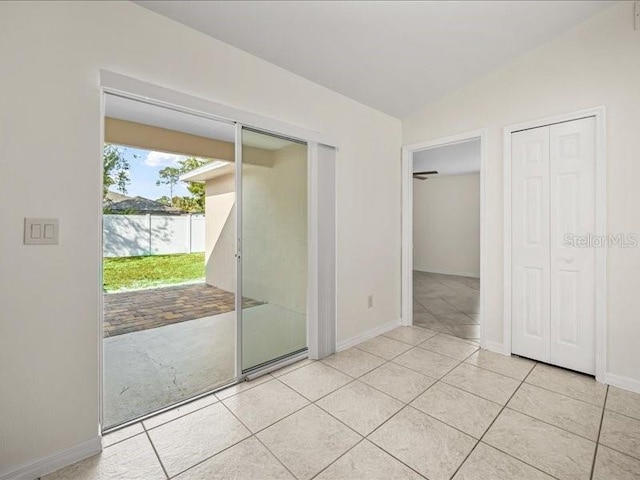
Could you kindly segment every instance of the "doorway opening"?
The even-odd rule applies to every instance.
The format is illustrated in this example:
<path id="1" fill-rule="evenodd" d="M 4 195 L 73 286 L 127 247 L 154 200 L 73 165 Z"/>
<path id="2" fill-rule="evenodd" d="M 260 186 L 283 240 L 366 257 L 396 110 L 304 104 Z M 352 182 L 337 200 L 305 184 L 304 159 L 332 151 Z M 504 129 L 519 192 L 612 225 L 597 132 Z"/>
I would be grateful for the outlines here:
<path id="1" fill-rule="evenodd" d="M 185 183 L 183 177 L 203 168 L 223 170 L 234 177 L 235 126 L 231 123 L 220 122 L 113 95 L 106 95 L 103 165 L 103 429 L 109 429 L 199 395 L 235 380 L 235 269 L 212 265 L 211 230 L 211 215 L 224 216 L 231 234 L 235 238 L 234 220 L 229 208 L 208 208 L 204 183 Z M 212 269 L 225 278 L 225 282 L 215 283 L 208 280 Z M 231 250 L 228 261 L 233 267 L 235 261 Z M 257 300 L 248 300 L 246 304 L 259 305 Z"/>
<path id="2" fill-rule="evenodd" d="M 306 142 L 245 127 L 237 123 L 216 120 L 128 98 L 106 94 L 103 163 L 103 373 L 102 392 L 103 430 L 113 429 L 202 396 L 285 361 L 307 355 L 307 339 L 309 256 L 309 156 Z"/>
<path id="3" fill-rule="evenodd" d="M 483 346 L 483 329 L 482 314 L 484 303 L 482 294 L 484 263 L 483 221 L 484 193 L 484 130 L 411 145 L 403 148 L 403 306 L 403 324 L 419 326 Z"/>

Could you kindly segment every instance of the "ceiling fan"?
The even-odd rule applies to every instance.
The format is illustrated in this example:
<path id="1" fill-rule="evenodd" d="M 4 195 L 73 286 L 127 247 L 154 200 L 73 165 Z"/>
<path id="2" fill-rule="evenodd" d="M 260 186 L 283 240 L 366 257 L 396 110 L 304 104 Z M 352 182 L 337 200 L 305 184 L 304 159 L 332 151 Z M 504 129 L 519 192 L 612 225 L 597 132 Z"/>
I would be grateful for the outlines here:
<path id="1" fill-rule="evenodd" d="M 439 171 L 425 171 L 423 172 L 414 172 L 413 174 L 413 178 L 415 179 L 424 180 L 428 179 L 428 177 L 424 175 L 437 175 Z"/>

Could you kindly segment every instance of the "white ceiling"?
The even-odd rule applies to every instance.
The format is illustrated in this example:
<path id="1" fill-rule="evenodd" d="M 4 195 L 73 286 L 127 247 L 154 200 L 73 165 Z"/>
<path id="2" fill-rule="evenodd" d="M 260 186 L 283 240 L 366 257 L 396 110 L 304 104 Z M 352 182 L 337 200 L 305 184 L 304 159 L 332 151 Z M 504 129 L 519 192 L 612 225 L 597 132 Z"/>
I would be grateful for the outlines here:
<path id="1" fill-rule="evenodd" d="M 457 175 L 475 173 L 480 172 L 480 138 L 441 147 L 434 148 L 414 153 L 413 162 L 413 172 L 438 171 L 438 177 L 450 175 Z"/>
<path id="2" fill-rule="evenodd" d="M 383 1 L 162 1 L 137 0 L 138 4 L 253 54 L 308 79 L 396 117 L 401 118 L 481 75 L 490 71 L 586 19 L 613 2 L 602 1 L 452 1 L 434 2 Z"/>

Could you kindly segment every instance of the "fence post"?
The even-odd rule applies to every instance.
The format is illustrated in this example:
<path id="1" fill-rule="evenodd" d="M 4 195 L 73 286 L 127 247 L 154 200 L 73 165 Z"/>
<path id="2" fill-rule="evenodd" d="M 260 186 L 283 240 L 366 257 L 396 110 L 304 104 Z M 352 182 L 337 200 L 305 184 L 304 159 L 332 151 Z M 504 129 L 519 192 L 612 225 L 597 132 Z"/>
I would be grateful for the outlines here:
<path id="1" fill-rule="evenodd" d="M 147 219 L 148 239 L 148 255 L 152 255 L 153 254 L 152 249 L 152 231 L 151 214 L 146 214 Z"/>
<path id="2" fill-rule="evenodd" d="M 193 219 L 191 213 L 188 214 L 187 241 L 187 253 L 192 253 L 192 223 Z"/>

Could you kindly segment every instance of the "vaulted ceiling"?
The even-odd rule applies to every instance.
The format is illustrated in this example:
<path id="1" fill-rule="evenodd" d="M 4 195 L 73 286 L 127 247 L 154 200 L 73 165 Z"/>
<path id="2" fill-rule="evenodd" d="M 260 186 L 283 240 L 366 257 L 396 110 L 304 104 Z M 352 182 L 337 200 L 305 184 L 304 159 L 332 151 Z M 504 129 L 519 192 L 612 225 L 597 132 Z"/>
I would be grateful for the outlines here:
<path id="1" fill-rule="evenodd" d="M 612 3 L 604 1 L 458 1 L 426 2 L 389 1 L 157 1 L 139 0 L 138 4 L 248 52 L 310 80 L 398 118 L 404 117 L 451 91 L 496 68 L 590 17 Z"/>

